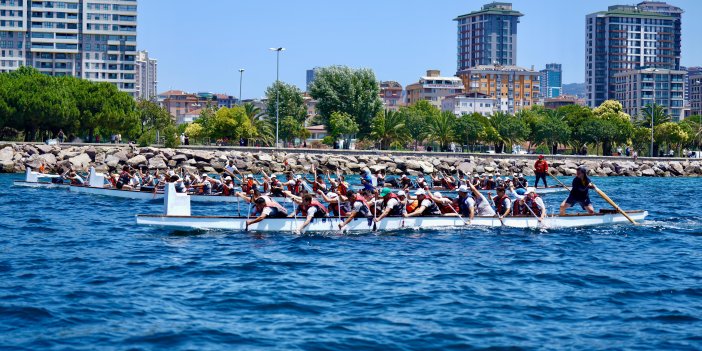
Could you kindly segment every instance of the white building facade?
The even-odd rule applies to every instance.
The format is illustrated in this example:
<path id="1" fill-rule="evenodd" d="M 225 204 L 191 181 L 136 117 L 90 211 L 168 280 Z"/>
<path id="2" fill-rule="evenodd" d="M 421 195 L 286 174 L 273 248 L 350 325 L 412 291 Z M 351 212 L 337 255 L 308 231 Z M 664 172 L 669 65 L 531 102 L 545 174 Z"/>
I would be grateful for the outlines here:
<path id="1" fill-rule="evenodd" d="M 0 0 L 0 72 L 9 72 L 25 65 L 34 67 L 44 74 L 55 76 L 73 76 L 94 81 L 107 82 L 134 96 L 136 79 L 137 13 L 137 0 L 68 0 L 54 1 Z"/>
<path id="2" fill-rule="evenodd" d="M 157 60 L 150 58 L 147 51 L 139 51 L 137 55 L 136 64 L 136 80 L 135 93 L 137 99 L 146 100 L 156 100 L 158 94 L 157 85 L 158 82 L 157 77 Z"/>
<path id="3" fill-rule="evenodd" d="M 487 117 L 491 115 L 496 111 L 498 111 L 499 106 L 494 98 L 483 94 L 476 93 L 474 94 L 448 96 L 443 99 L 441 107 L 442 111 L 448 111 L 453 112 L 456 116 L 469 115 L 477 113 Z"/>

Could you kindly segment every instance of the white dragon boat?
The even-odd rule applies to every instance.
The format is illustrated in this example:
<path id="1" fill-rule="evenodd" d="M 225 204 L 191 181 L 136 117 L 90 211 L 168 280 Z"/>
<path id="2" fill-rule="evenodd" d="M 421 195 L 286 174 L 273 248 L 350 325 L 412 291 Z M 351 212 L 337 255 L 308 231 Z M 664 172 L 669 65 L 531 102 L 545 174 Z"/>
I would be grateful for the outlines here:
<path id="1" fill-rule="evenodd" d="M 477 227 L 510 228 L 572 228 L 624 224 L 628 224 L 629 220 L 621 214 L 611 211 L 605 211 L 597 214 L 580 214 L 547 217 L 541 222 L 534 217 L 508 217 L 501 221 L 496 217 L 476 217 L 468 224 L 463 218 L 442 216 L 430 217 L 388 217 L 375 224 L 372 219 L 362 218 L 351 221 L 343 230 L 352 232 L 391 231 L 410 229 L 429 229 Z M 189 195 L 177 193 L 173 184 L 167 184 L 164 201 L 165 213 L 161 215 L 136 215 L 136 221 L 138 225 L 158 227 L 179 230 L 217 230 L 240 231 L 279 232 L 295 232 L 304 220 L 300 218 L 276 218 L 266 219 L 250 226 L 245 223 L 253 218 L 234 216 L 192 216 Z M 338 231 L 342 219 L 335 217 L 316 219 L 306 228 L 304 232 L 323 232 Z M 628 213 L 633 220 L 642 221 L 647 217 L 648 211 L 632 211 Z"/>
<path id="2" fill-rule="evenodd" d="M 59 183 L 55 183 L 51 181 L 54 179 L 60 179 L 62 175 L 46 174 L 33 171 L 30 167 L 26 167 L 25 175 L 25 179 L 23 181 L 19 180 L 15 180 L 12 185 L 16 186 L 38 188 L 67 188 L 69 184 Z"/>
<path id="3" fill-rule="evenodd" d="M 105 174 L 99 173 L 91 167 L 86 185 L 62 185 L 68 188 L 72 192 L 86 194 L 106 196 L 129 199 L 148 201 L 163 200 L 165 193 L 158 191 L 147 191 L 118 189 L 114 188 L 106 182 L 107 177 Z M 236 196 L 210 195 L 205 195 L 189 194 L 190 200 L 197 203 L 231 203 L 244 202 L 242 199 Z M 280 197 L 274 197 L 273 199 L 281 203 L 290 202 L 286 198 Z"/>

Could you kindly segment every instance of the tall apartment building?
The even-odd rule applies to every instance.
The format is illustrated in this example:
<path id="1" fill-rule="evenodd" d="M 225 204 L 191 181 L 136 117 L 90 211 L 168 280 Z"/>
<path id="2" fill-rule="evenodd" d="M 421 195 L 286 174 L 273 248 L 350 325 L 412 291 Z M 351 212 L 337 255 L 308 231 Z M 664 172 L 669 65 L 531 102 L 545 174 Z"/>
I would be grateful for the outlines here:
<path id="1" fill-rule="evenodd" d="M 702 72 L 700 72 L 689 76 L 689 89 L 690 93 L 689 98 L 690 111 L 690 115 L 702 115 Z"/>
<path id="2" fill-rule="evenodd" d="M 536 71 L 514 66 L 486 65 L 482 65 L 459 72 L 459 76 L 462 80 L 468 93 L 480 93 L 496 99 L 496 104 L 495 111 L 514 113 L 531 107 L 539 102 L 540 98 L 540 85 L 541 73 Z"/>
<path id="3" fill-rule="evenodd" d="M 674 35 L 673 44 L 675 60 L 675 66 L 679 68 L 681 63 L 680 61 L 682 45 L 682 15 L 684 12 L 681 8 L 668 4 L 662 1 L 643 1 L 637 5 L 641 11 L 657 13 L 672 17 L 674 20 Z"/>
<path id="4" fill-rule="evenodd" d="M 517 26 L 519 19 L 523 14 L 512 9 L 512 3 L 500 2 L 495 2 L 482 6 L 481 10 L 472 12 L 453 19 L 458 23 L 458 39 L 457 72 L 479 65 L 517 65 Z"/>
<path id="5" fill-rule="evenodd" d="M 627 71 L 650 67 L 654 68 L 675 70 L 679 69 L 681 46 L 678 40 L 681 34 L 680 19 L 665 13 L 645 11 L 641 8 L 651 9 L 649 1 L 638 6 L 618 5 L 609 7 L 607 11 L 597 12 L 586 16 L 586 70 L 585 75 L 588 105 L 593 107 L 615 97 L 616 89 L 615 75 Z M 669 5 L 669 13 L 674 7 L 678 13 L 683 13 L 680 9 Z"/>
<path id="6" fill-rule="evenodd" d="M 23 65 L 35 67 L 42 73 L 55 76 L 69 75 L 96 81 L 112 83 L 122 90 L 134 96 L 136 79 L 137 11 L 137 0 L 72 0 L 50 1 L 24 0 L 0 0 L 0 72 L 12 71 Z"/>
<path id="7" fill-rule="evenodd" d="M 686 72 L 685 77 L 685 106 L 690 106 L 691 93 L 692 85 L 689 78 L 702 74 L 702 67 L 695 66 L 693 67 L 685 67 L 681 66 L 679 69 Z"/>
<path id="8" fill-rule="evenodd" d="M 411 105 L 421 100 L 425 100 L 437 108 L 441 108 L 442 102 L 445 97 L 463 93 L 464 89 L 461 79 L 454 77 L 442 77 L 439 70 L 428 70 L 426 76 L 421 77 L 419 81 L 406 87 L 408 105 Z"/>
<path id="9" fill-rule="evenodd" d="M 319 71 L 319 66 L 314 68 L 306 71 L 306 91 L 310 92 L 310 88 L 316 77 L 317 72 Z"/>
<path id="10" fill-rule="evenodd" d="M 541 85 L 540 89 L 541 97 L 550 99 L 559 97 L 562 93 L 562 64 L 551 63 L 553 64 L 547 64 L 545 69 L 540 71 L 541 75 Z"/>
<path id="11" fill-rule="evenodd" d="M 625 112 L 632 116 L 642 116 L 645 108 L 654 104 L 664 107 L 666 113 L 670 115 L 673 121 L 681 121 L 684 117 L 684 83 L 685 71 L 664 69 L 648 68 L 643 69 L 626 71 L 615 75 L 616 87 L 616 99 L 621 102 Z"/>
<path id="12" fill-rule="evenodd" d="M 137 55 L 136 64 L 136 84 L 135 88 L 136 92 L 135 94 L 137 99 L 146 100 L 155 100 L 158 95 L 157 84 L 157 60 L 150 58 L 147 51 L 139 51 Z"/>

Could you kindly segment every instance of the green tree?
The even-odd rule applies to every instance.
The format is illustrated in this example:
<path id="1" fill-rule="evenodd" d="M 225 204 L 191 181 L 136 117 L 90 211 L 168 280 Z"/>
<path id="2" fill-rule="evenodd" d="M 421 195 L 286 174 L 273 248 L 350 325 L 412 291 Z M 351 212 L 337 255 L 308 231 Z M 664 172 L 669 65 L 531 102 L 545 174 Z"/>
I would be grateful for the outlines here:
<path id="1" fill-rule="evenodd" d="M 261 142 L 265 145 L 273 145 L 275 137 L 274 132 L 274 126 L 265 118 L 265 114 L 260 111 L 262 110 L 251 103 L 247 103 L 243 105 L 245 113 L 253 129 L 253 139 Z M 292 116 L 297 121 L 296 117 Z"/>
<path id="2" fill-rule="evenodd" d="M 441 151 L 448 151 L 448 145 L 456 139 L 455 130 L 455 126 L 457 122 L 457 118 L 453 112 L 449 111 L 444 111 L 435 116 L 431 116 L 427 121 L 427 136 L 429 140 L 434 141 L 438 143 Z"/>
<path id="3" fill-rule="evenodd" d="M 355 70 L 344 66 L 333 66 L 322 68 L 318 71 L 314 81 L 310 88 L 310 95 L 317 100 L 317 111 L 323 123 L 331 130 L 331 118 L 333 113 L 338 112 L 350 115 L 359 127 L 359 135 L 363 137 L 369 135 L 371 131 L 371 121 L 382 109 L 382 102 L 379 96 L 379 84 L 372 70 L 366 69 Z"/>
<path id="4" fill-rule="evenodd" d="M 654 128 L 654 138 L 660 142 L 666 144 L 668 150 L 675 150 L 679 155 L 681 146 L 690 139 L 690 135 L 688 135 L 684 129 L 678 123 L 670 122 L 664 122 Z"/>
<path id="5" fill-rule="evenodd" d="M 536 120 L 534 126 L 534 142 L 538 144 L 544 144 L 549 146 L 552 154 L 556 154 L 558 149 L 558 144 L 566 144 L 570 139 L 572 132 L 568 124 L 563 117 L 559 116 L 555 113 L 548 113 L 544 116 Z"/>
<path id="6" fill-rule="evenodd" d="M 702 150 L 702 116 L 698 115 L 694 115 L 687 118 L 680 122 L 681 126 L 685 129 L 690 137 L 689 142 L 693 145 L 699 150 Z"/>
<path id="7" fill-rule="evenodd" d="M 205 136 L 205 130 L 200 124 L 195 122 L 188 125 L 184 131 L 184 134 L 188 135 L 189 139 L 193 141 L 199 140 Z"/>
<path id="8" fill-rule="evenodd" d="M 477 113 L 470 115 L 467 114 L 460 117 L 455 125 L 455 134 L 457 139 L 463 142 L 467 145 L 473 145 L 477 143 L 485 137 L 486 130 L 485 126 L 480 119 L 481 115 Z"/>
<path id="9" fill-rule="evenodd" d="M 309 137 L 310 133 L 301 123 L 291 116 L 287 116 L 280 122 L 279 129 L 280 137 L 283 141 L 285 146 L 287 147 L 289 143 L 295 144 L 295 139 L 300 138 L 298 139 L 303 140 Z"/>
<path id="10" fill-rule="evenodd" d="M 140 122 L 142 134 L 151 129 L 161 130 L 173 124 L 173 118 L 164 108 L 153 102 L 148 100 L 138 100 L 136 107 Z"/>
<path id="11" fill-rule="evenodd" d="M 351 140 L 354 135 L 359 132 L 359 127 L 352 117 L 348 113 L 340 112 L 333 112 L 329 120 L 330 127 L 329 128 L 330 135 L 337 139 L 341 138 L 344 142 L 344 148 L 348 148 L 350 146 Z"/>
<path id="12" fill-rule="evenodd" d="M 489 118 L 490 123 L 499 135 L 499 140 L 496 146 L 496 152 L 505 152 L 505 144 L 510 144 L 511 147 L 515 143 L 525 140 L 530 135 L 530 130 L 525 119 L 516 117 L 517 116 L 502 112 L 497 112 Z"/>
<path id="13" fill-rule="evenodd" d="M 304 103 L 302 92 L 297 86 L 281 82 L 277 82 L 268 87 L 266 91 L 266 97 L 268 101 L 267 114 L 272 121 L 272 124 L 275 124 L 276 112 L 276 93 L 279 92 L 279 117 L 281 120 L 285 117 L 291 116 L 300 123 L 304 123 L 307 116 L 307 110 Z"/>
<path id="14" fill-rule="evenodd" d="M 398 112 L 390 110 L 384 110 L 376 116 L 372 123 L 372 128 L 370 136 L 374 140 L 378 142 L 381 150 L 386 149 L 394 143 L 402 144 L 410 138 L 405 122 L 404 115 Z"/>

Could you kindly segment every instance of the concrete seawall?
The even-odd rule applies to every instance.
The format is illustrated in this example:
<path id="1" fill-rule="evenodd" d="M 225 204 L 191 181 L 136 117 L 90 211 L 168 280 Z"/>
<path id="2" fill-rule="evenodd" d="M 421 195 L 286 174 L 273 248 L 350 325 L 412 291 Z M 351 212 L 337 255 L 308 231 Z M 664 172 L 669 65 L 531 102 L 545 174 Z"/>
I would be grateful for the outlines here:
<path id="1" fill-rule="evenodd" d="M 24 172 L 26 166 L 37 168 L 43 163 L 48 171 L 59 172 L 63 169 L 87 170 L 92 165 L 101 172 L 113 171 L 125 164 L 154 170 L 179 167 L 193 171 L 197 170 L 209 173 L 221 173 L 227 160 L 231 159 L 242 172 L 258 173 L 263 170 L 269 173 L 281 173 L 287 171 L 298 173 L 307 173 L 313 164 L 321 171 L 338 169 L 347 174 L 356 173 L 365 166 L 374 171 L 382 170 L 389 174 L 410 174 L 441 172 L 454 175 L 458 171 L 464 174 L 499 173 L 503 175 L 515 173 L 533 174 L 534 155 L 434 153 L 330 150 L 253 148 L 192 146 L 174 149 L 107 144 L 65 144 L 60 146 L 28 143 L 0 143 L 0 173 Z M 559 175 L 574 175 L 577 166 L 586 166 L 592 175 L 600 176 L 695 177 L 702 176 L 702 159 L 654 158 L 639 158 L 635 163 L 632 158 L 614 157 L 547 155 L 552 173 Z"/>

